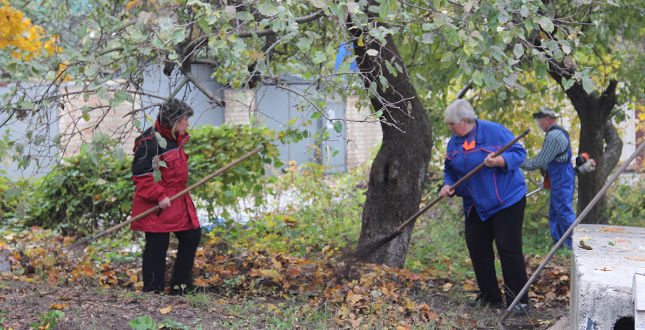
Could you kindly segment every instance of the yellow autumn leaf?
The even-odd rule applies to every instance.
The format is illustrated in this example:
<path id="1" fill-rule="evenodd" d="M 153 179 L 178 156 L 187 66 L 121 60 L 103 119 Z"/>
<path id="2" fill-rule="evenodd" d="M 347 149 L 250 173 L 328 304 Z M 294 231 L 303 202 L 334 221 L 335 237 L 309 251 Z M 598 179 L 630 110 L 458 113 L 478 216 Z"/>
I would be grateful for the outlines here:
<path id="1" fill-rule="evenodd" d="M 600 232 L 624 232 L 624 229 L 620 228 L 612 227 L 605 227 L 601 229 Z"/>
<path id="2" fill-rule="evenodd" d="M 276 269 L 269 269 L 267 270 L 261 270 L 260 272 L 263 276 L 273 278 L 271 279 L 275 279 L 282 280 L 283 278 Z"/>
<path id="3" fill-rule="evenodd" d="M 475 286 L 470 284 L 464 284 L 463 286 L 463 290 L 475 290 Z"/>
<path id="4" fill-rule="evenodd" d="M 385 295 L 387 295 L 389 292 L 386 287 L 381 287 L 381 292 Z"/>
<path id="5" fill-rule="evenodd" d="M 363 34 L 360 35 L 362 36 L 360 36 L 358 41 L 357 44 L 360 47 L 364 47 L 364 45 Z"/>
<path id="6" fill-rule="evenodd" d="M 351 291 L 349 291 L 346 297 L 345 301 L 348 303 L 350 302 L 352 297 L 355 294 Z"/>
<path id="7" fill-rule="evenodd" d="M 22 12 L 12 7 L 8 1 L 0 0 L 0 49 L 4 49 L 10 46 L 16 47 L 20 50 L 30 52 L 23 58 L 28 61 L 31 56 L 40 54 L 42 49 L 46 49 L 50 54 L 58 49 L 54 44 L 55 39 L 48 41 L 43 45 L 44 31 L 42 27 L 32 24 L 30 19 L 26 18 Z M 14 50 L 11 55 L 17 58 L 22 58 L 22 53 Z"/>
<path id="8" fill-rule="evenodd" d="M 443 290 L 446 291 L 450 290 L 452 288 L 453 284 L 451 283 L 447 283 L 443 285 Z"/>
<path id="9" fill-rule="evenodd" d="M 126 5 L 125 10 L 128 11 L 135 7 L 137 7 L 141 2 L 141 0 L 132 0 Z"/>
<path id="10" fill-rule="evenodd" d="M 272 258 L 272 260 L 271 260 L 274 267 L 275 268 L 278 270 L 281 270 L 282 269 L 282 265 L 276 258 Z"/>
<path id="11" fill-rule="evenodd" d="M 67 303 L 55 304 L 57 303 L 52 303 L 51 309 L 62 310 L 64 308 L 69 306 L 69 304 Z"/>
<path id="12" fill-rule="evenodd" d="M 354 304 L 358 303 L 363 297 L 361 294 L 354 294 L 356 295 L 352 296 L 351 303 Z"/>
<path id="13" fill-rule="evenodd" d="M 160 313 L 163 314 L 168 314 L 170 313 L 172 309 L 172 305 L 169 305 L 168 307 L 160 309 Z"/>
<path id="14" fill-rule="evenodd" d="M 257 60 L 257 59 L 261 58 L 262 54 L 262 53 L 255 51 L 253 51 L 251 55 L 251 57 L 253 60 Z"/>
<path id="15" fill-rule="evenodd" d="M 346 306 L 343 304 L 340 309 L 339 314 L 342 317 L 348 316 L 350 313 L 350 309 Z"/>
<path id="16" fill-rule="evenodd" d="M 605 271 L 610 271 L 614 269 L 613 267 L 598 267 L 600 268 L 595 268 L 596 270 Z"/>
<path id="17" fill-rule="evenodd" d="M 629 259 L 639 261 L 645 261 L 645 259 L 644 258 L 634 257 L 626 257 L 626 259 Z"/>

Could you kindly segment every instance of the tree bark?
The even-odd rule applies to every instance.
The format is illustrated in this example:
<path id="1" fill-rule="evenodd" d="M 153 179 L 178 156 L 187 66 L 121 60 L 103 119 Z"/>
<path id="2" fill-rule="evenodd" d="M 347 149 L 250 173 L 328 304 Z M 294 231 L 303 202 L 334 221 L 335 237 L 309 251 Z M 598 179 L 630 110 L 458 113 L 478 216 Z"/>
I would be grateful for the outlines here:
<path id="1" fill-rule="evenodd" d="M 418 211 L 422 196 L 424 179 L 431 156 L 431 147 L 432 129 L 426 113 L 413 85 L 391 35 L 385 37 L 386 45 L 373 40 L 360 47 L 358 41 L 362 32 L 367 39 L 367 32 L 355 27 L 348 32 L 353 36 L 354 50 L 365 87 L 376 86 L 378 93 L 369 99 L 375 111 L 383 111 L 381 126 L 383 131 L 382 145 L 372 165 L 365 204 L 362 215 L 362 225 L 358 246 L 394 231 L 398 225 Z M 402 234 L 367 258 L 367 262 L 382 264 L 396 268 L 403 268 L 414 224 L 405 228 Z M 385 61 L 397 62 L 403 70 L 395 76 L 385 69 Z M 388 81 L 387 87 L 382 86 L 379 80 L 379 75 L 383 75 Z M 370 48 L 379 51 L 378 56 L 371 56 L 366 53 Z"/>
<path id="2" fill-rule="evenodd" d="M 611 111 L 617 103 L 617 97 L 616 93 L 617 81 L 612 79 L 603 93 L 598 97 L 594 91 L 590 94 L 585 91 L 581 83 L 577 82 L 565 92 L 578 114 L 581 124 L 579 153 L 585 152 L 596 161 L 596 171 L 578 176 L 578 196 L 577 213 L 580 214 L 603 187 L 611 171 L 618 162 L 622 151 L 622 142 L 610 120 Z M 605 224 L 609 221 L 604 213 L 607 203 L 606 197 L 602 197 L 592 209 L 582 222 L 593 224 Z M 549 67 L 549 73 L 562 87 L 562 78 L 572 79 L 574 69 L 564 69 L 563 66 L 558 66 L 551 63 Z"/>
<path id="3" fill-rule="evenodd" d="M 623 146 L 623 142 L 611 120 L 608 120 L 605 125 L 603 130 L 605 146 L 604 155 L 604 164 L 602 170 L 603 183 L 607 180 L 611 173 L 618 163 L 622 154 Z"/>

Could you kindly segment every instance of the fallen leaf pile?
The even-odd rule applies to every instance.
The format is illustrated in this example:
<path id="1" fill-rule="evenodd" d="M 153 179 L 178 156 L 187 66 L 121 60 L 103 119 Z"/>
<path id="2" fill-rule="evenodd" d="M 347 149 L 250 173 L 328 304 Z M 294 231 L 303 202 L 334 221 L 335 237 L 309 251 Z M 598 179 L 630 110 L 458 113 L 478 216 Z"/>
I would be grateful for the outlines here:
<path id="1" fill-rule="evenodd" d="M 239 251 L 227 254 L 216 253 L 210 244 L 206 244 L 197 251 L 193 273 L 195 284 L 216 295 L 231 297 L 256 297 L 280 299 L 284 301 L 304 300 L 313 310 L 325 305 L 333 305 L 341 311 L 336 314 L 338 325 L 345 327 L 384 327 L 393 326 L 405 329 L 430 322 L 441 325 L 442 319 L 433 308 L 419 301 L 418 293 L 430 288 L 439 288 L 443 291 L 476 291 L 476 284 L 472 279 L 461 283 L 455 283 L 449 279 L 450 274 L 438 272 L 433 266 L 417 273 L 370 264 L 347 265 L 337 255 L 328 253 L 316 255 L 309 259 L 293 257 L 262 250 Z M 53 285 L 67 284 L 71 282 L 91 282 L 104 287 L 118 286 L 132 290 L 140 290 L 142 286 L 140 274 L 140 257 L 116 260 L 102 257 L 109 251 L 95 251 L 91 245 L 84 251 L 75 251 L 68 248 L 76 238 L 46 234 L 37 229 L 29 233 L 13 236 L 0 241 L 0 250 L 8 251 L 13 272 L 0 274 L 3 280 L 34 282 L 47 282 Z M 569 299 L 569 271 L 563 267 L 547 266 L 529 293 L 533 301 L 544 302 Z M 456 322 L 471 327 L 478 323 L 465 315 Z M 279 314 L 282 310 L 269 303 L 265 306 L 269 312 Z M 171 251 L 169 264 L 172 264 L 176 251 Z M 170 313 L 172 304 L 159 311 Z M 535 269 L 540 260 L 535 260 L 529 263 Z M 57 309 L 66 307 L 61 304 L 51 307 Z M 372 324 L 377 320 L 383 324 Z"/>
<path id="2" fill-rule="evenodd" d="M 535 282 L 533 283 L 529 292 L 529 298 L 535 302 L 564 301 L 568 301 L 570 293 L 570 270 L 564 267 L 551 264 L 547 264 Z M 527 266 L 528 277 L 532 276 L 533 272 L 537 269 L 543 260 L 543 258 L 530 258 Z"/>

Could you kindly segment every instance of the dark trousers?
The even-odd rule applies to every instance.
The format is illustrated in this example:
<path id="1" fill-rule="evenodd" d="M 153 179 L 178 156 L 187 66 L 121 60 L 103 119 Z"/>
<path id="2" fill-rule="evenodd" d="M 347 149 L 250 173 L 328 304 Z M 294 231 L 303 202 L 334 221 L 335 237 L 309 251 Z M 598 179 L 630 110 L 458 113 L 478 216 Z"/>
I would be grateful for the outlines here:
<path id="1" fill-rule="evenodd" d="M 466 241 L 481 294 L 481 299 L 493 303 L 502 301 L 501 292 L 499 288 L 495 268 L 495 256 L 493 246 L 493 240 L 495 242 L 501 263 L 505 288 L 506 303 L 508 307 L 527 282 L 527 276 L 522 248 L 522 228 L 526 203 L 526 196 L 519 201 L 506 208 L 501 210 L 483 222 L 474 207 L 467 218 L 465 224 L 465 233 Z M 528 295 L 524 294 L 520 302 L 524 304 L 528 303 Z"/>
<path id="2" fill-rule="evenodd" d="M 170 233 L 157 233 L 145 232 L 146 242 L 142 257 L 143 291 L 154 291 L 163 292 L 165 288 L 166 253 L 169 245 Z M 179 242 L 177 254 L 170 283 L 171 290 L 178 284 L 192 285 L 190 274 L 192 270 L 195 256 L 201 236 L 201 228 L 176 232 L 174 233 Z"/>

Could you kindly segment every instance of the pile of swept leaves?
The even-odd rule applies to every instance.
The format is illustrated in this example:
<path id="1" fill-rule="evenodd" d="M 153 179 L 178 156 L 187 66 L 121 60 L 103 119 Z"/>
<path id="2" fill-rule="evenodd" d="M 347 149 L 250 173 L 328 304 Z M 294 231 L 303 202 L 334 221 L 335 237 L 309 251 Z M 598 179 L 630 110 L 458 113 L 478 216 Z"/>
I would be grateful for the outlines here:
<path id="1" fill-rule="evenodd" d="M 554 301 L 565 303 L 570 299 L 570 269 L 557 263 L 558 256 L 552 258 L 555 261 L 548 263 L 535 282 L 533 283 L 529 292 L 529 299 L 534 302 L 539 302 L 536 304 L 539 308 L 542 304 Z M 540 258 L 530 257 L 527 261 L 527 272 L 530 277 L 543 261 L 545 257 Z"/>
<path id="2" fill-rule="evenodd" d="M 323 251 L 316 255 L 304 258 L 272 253 L 262 250 L 249 250 L 221 254 L 215 246 L 218 240 L 212 239 L 197 251 L 194 272 L 195 284 L 202 286 L 204 290 L 222 298 L 259 298 L 303 302 L 313 310 L 325 305 L 334 308 L 334 322 L 341 327 L 364 325 L 371 327 L 393 326 L 406 328 L 412 326 L 432 324 L 437 325 L 447 321 L 441 311 L 420 302 L 421 295 L 430 290 L 446 292 L 453 290 L 465 291 L 474 288 L 472 280 L 468 280 L 463 283 L 452 283 L 449 271 L 438 271 L 432 266 L 417 273 L 374 265 L 347 265 L 339 258 L 336 250 Z M 141 289 L 140 257 L 132 253 L 123 252 L 123 247 L 112 250 L 95 248 L 93 244 L 82 251 L 70 249 L 69 245 L 76 240 L 72 237 L 65 237 L 33 227 L 30 233 L 0 235 L 0 253 L 4 253 L 11 263 L 12 273 L 2 273 L 0 278 L 6 280 L 49 283 L 53 285 L 67 285 L 77 283 L 107 287 L 119 287 L 136 291 Z M 542 301 L 568 298 L 568 274 L 564 268 L 555 266 L 546 269 L 534 286 L 533 301 Z M 477 322 L 466 318 L 448 321 L 473 325 Z M 282 311 L 269 303 L 268 310 L 277 314 Z M 528 264 L 535 270 L 540 260 L 535 259 Z M 107 259 L 108 255 L 120 257 Z M 174 259 L 174 250 L 169 255 Z"/>

